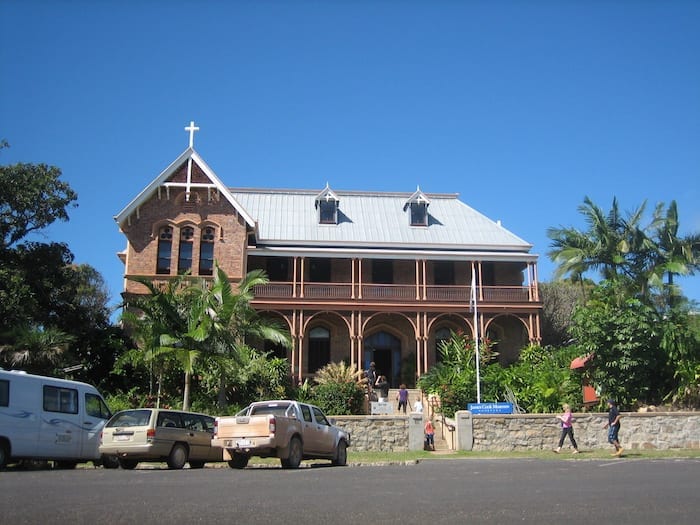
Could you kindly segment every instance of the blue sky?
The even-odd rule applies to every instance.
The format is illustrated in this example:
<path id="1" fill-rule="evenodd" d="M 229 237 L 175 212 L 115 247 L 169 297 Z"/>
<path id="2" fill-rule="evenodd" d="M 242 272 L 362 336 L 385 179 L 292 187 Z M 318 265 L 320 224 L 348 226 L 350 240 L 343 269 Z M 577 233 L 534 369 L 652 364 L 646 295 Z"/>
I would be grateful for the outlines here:
<path id="1" fill-rule="evenodd" d="M 586 195 L 607 212 L 615 196 L 623 210 L 632 211 L 647 199 L 650 212 L 657 202 L 678 201 L 682 233 L 700 232 L 700 1 L 360 1 L 238 1 L 130 0 L 76 1 L 0 0 L 0 134 L 12 147 L 0 152 L 0 164 L 42 162 L 57 166 L 80 198 L 69 222 L 50 226 L 43 238 L 68 243 L 78 262 L 91 264 L 103 274 L 115 304 L 122 289 L 123 266 L 115 254 L 126 246 L 113 217 L 189 145 L 185 125 L 193 119 L 201 129 L 195 136 L 195 148 L 228 186 L 321 189 L 328 183 L 337 190 L 456 192 L 462 200 L 532 244 L 539 257 L 540 281 L 552 278 L 547 227 L 585 226 L 577 209 Z M 687 296 L 700 302 L 700 276 L 679 280 Z"/>

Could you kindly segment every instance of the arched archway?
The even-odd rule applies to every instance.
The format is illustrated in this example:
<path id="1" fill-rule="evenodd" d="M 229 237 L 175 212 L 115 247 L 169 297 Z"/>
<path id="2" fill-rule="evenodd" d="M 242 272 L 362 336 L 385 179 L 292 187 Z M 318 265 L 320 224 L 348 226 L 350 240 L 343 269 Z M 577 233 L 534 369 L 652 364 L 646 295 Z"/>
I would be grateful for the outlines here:
<path id="1" fill-rule="evenodd" d="M 528 344 L 529 340 L 527 327 L 523 321 L 516 316 L 508 315 L 501 315 L 491 320 L 486 327 L 486 338 L 492 341 L 492 350 L 498 353 L 497 358 L 500 364 L 505 366 L 518 361 L 521 349 Z"/>
<path id="2" fill-rule="evenodd" d="M 394 388 L 399 385 L 401 376 L 401 342 L 399 338 L 384 330 L 381 330 L 364 339 L 364 369 L 368 368 L 371 361 L 375 363 L 378 374 L 385 375 L 391 387 Z"/>

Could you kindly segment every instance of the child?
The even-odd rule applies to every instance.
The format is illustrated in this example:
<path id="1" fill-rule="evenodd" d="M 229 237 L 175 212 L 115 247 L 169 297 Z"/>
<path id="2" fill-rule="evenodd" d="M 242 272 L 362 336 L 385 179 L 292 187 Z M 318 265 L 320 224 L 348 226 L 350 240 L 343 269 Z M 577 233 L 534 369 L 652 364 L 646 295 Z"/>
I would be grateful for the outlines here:
<path id="1" fill-rule="evenodd" d="M 425 424 L 424 428 L 425 432 L 425 441 L 426 449 L 434 451 L 435 450 L 434 441 L 434 434 L 435 430 L 431 420 L 429 418 Z"/>
<path id="2" fill-rule="evenodd" d="M 567 404 L 563 404 L 564 413 L 557 417 L 561 422 L 561 426 L 562 430 L 558 445 L 554 452 L 559 453 L 566 437 L 568 435 L 574 449 L 573 452 L 575 454 L 579 453 L 576 441 L 575 441 L 572 423 L 573 419 L 570 406 Z"/>

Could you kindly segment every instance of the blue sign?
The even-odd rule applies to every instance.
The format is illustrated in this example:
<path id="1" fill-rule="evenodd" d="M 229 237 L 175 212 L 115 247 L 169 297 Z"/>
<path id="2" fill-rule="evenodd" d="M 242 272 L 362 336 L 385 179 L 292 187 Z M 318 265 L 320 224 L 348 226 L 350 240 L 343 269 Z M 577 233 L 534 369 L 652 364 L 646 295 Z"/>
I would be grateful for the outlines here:
<path id="1" fill-rule="evenodd" d="M 505 402 L 494 402 L 492 403 L 468 403 L 468 410 L 474 414 L 513 414 L 513 404 Z"/>

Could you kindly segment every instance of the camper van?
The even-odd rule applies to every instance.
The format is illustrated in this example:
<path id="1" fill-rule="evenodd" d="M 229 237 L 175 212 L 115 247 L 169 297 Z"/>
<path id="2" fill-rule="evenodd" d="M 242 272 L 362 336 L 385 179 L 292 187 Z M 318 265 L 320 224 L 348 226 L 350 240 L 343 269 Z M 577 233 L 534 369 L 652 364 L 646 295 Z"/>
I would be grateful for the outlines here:
<path id="1" fill-rule="evenodd" d="M 78 462 L 91 461 L 96 464 L 104 464 L 98 449 L 101 431 L 111 414 L 103 398 L 95 388 L 84 383 L 28 374 L 20 371 L 9 371 L 0 369 L 0 468 L 11 462 L 24 459 L 41 460 L 51 460 L 58 468 L 74 468 Z M 116 463 L 105 457 L 104 463 L 105 467 L 117 467 Z"/>

